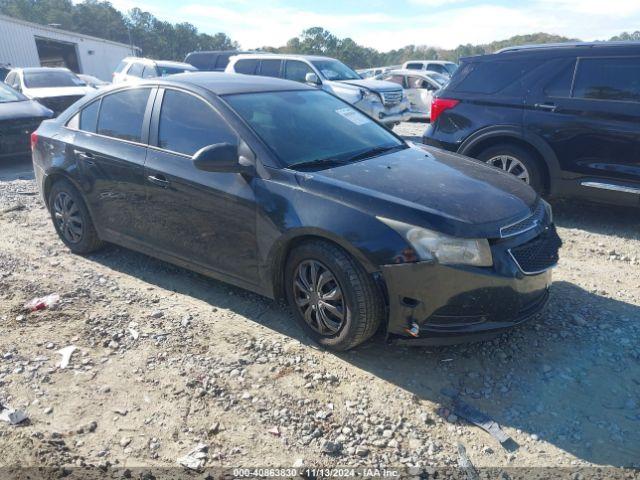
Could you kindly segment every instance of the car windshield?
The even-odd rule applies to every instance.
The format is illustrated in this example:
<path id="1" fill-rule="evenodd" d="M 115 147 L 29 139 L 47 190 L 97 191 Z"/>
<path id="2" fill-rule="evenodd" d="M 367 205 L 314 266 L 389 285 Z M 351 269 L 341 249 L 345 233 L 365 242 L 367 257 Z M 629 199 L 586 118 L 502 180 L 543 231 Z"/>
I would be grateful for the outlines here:
<path id="1" fill-rule="evenodd" d="M 65 87 L 72 87 L 85 86 L 86 84 L 79 78 L 71 72 L 59 71 L 37 71 L 33 72 L 24 72 L 24 82 L 26 87 L 31 88 Z"/>
<path id="2" fill-rule="evenodd" d="M 26 100 L 26 97 L 10 87 L 4 84 L 0 83 L 0 103 L 6 103 L 13 102 L 22 101 Z"/>
<path id="3" fill-rule="evenodd" d="M 352 80 L 361 78 L 356 72 L 338 60 L 319 60 L 311 62 L 321 73 L 325 79 L 332 81 Z"/>
<path id="4" fill-rule="evenodd" d="M 236 112 L 245 120 L 286 166 L 293 166 L 312 163 L 331 162 L 337 163 L 353 161 L 366 157 L 368 152 L 381 153 L 386 150 L 396 148 L 406 148 L 406 144 L 370 118 L 344 102 L 329 94 L 316 90 L 304 90 L 226 95 L 225 99 Z"/>
<path id="5" fill-rule="evenodd" d="M 180 67 L 160 66 L 158 65 L 157 67 L 160 77 L 165 77 L 171 75 L 177 74 L 194 71 L 197 69 L 193 68 L 185 67 Z"/>
<path id="6" fill-rule="evenodd" d="M 452 75 L 453 75 L 456 70 L 457 70 L 458 66 L 457 64 L 451 63 L 446 63 L 448 64 L 444 64 L 444 66 L 451 76 Z"/>

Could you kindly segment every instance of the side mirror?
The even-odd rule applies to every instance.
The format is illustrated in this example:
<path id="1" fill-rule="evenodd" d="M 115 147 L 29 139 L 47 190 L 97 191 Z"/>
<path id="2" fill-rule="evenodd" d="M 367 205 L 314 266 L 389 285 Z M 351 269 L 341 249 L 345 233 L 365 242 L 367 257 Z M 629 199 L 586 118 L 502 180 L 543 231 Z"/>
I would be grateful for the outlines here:
<path id="1" fill-rule="evenodd" d="M 320 85 L 320 81 L 316 73 L 310 72 L 305 75 L 305 82 L 309 84 L 318 85 Z"/>
<path id="2" fill-rule="evenodd" d="M 238 146 L 227 143 L 220 143 L 211 145 L 204 147 L 195 153 L 192 158 L 195 167 L 202 171 L 225 173 L 254 173 L 254 166 L 247 161 L 246 158 L 240 156 L 238 150 Z"/>

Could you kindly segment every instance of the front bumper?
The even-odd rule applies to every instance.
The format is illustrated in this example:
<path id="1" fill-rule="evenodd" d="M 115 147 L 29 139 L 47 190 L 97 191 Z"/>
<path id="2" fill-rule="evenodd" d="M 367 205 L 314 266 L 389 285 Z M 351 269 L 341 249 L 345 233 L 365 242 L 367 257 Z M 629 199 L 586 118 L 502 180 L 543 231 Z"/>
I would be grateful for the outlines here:
<path id="1" fill-rule="evenodd" d="M 443 265 L 425 262 L 382 266 L 382 273 L 386 286 L 389 302 L 388 334 L 392 339 L 403 338 L 415 344 L 450 344 L 490 338 L 533 317 L 544 308 L 548 300 L 551 277 L 551 269 L 534 275 L 525 275 L 501 247 L 494 250 L 494 268 Z"/>
<path id="2" fill-rule="evenodd" d="M 381 102 L 375 102 L 364 100 L 362 100 L 353 104 L 360 110 L 382 123 L 389 124 L 407 121 L 411 119 L 410 105 L 408 101 L 404 100 L 397 104 L 391 106 L 382 104 Z"/>

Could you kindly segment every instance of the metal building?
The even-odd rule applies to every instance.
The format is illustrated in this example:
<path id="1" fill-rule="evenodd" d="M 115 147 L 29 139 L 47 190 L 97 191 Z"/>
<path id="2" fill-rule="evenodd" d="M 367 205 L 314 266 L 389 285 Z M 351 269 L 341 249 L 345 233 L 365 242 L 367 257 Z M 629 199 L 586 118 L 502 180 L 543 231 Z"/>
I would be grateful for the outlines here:
<path id="1" fill-rule="evenodd" d="M 11 67 L 66 67 L 75 72 L 91 75 L 109 81 L 116 66 L 124 57 L 137 55 L 138 48 L 124 44 L 55 28 L 0 15 L 0 66 L 7 65 Z"/>

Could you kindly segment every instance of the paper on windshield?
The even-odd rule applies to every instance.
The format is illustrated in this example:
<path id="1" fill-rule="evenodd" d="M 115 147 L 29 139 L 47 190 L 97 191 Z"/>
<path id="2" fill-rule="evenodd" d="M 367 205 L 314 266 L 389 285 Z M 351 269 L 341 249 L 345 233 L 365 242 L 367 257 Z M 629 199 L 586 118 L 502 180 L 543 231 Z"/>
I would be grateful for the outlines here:
<path id="1" fill-rule="evenodd" d="M 349 107 L 344 107 L 346 108 L 341 108 L 336 110 L 336 114 L 337 113 L 354 124 L 359 126 L 368 123 L 369 119 L 363 114 Z"/>

